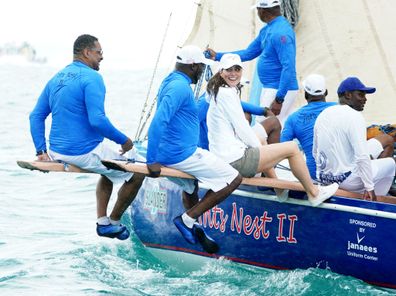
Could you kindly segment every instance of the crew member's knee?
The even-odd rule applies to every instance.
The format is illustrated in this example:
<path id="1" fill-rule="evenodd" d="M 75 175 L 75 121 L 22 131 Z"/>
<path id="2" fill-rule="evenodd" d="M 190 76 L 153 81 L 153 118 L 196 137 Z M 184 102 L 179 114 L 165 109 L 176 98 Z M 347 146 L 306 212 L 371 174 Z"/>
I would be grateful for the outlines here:
<path id="1" fill-rule="evenodd" d="M 295 153 L 299 153 L 300 151 L 298 145 L 295 141 L 288 141 L 290 142 L 286 142 L 290 145 L 290 150 L 292 150 L 293 154 Z"/>
<path id="2" fill-rule="evenodd" d="M 282 127 L 281 123 L 278 118 L 279 117 L 274 116 L 272 118 L 271 116 L 272 125 L 274 129 L 274 130 L 279 131 L 281 131 Z"/>
<path id="3" fill-rule="evenodd" d="M 276 131 L 281 131 L 282 126 L 279 120 L 276 116 L 271 116 L 262 121 L 261 124 L 265 129 L 268 132 L 266 133 L 270 133 Z"/>
<path id="4" fill-rule="evenodd" d="M 392 146 L 394 145 L 394 141 L 393 137 L 387 134 L 382 134 L 375 137 L 375 139 L 379 141 L 382 145 L 385 149 L 385 147 L 390 145 Z"/>

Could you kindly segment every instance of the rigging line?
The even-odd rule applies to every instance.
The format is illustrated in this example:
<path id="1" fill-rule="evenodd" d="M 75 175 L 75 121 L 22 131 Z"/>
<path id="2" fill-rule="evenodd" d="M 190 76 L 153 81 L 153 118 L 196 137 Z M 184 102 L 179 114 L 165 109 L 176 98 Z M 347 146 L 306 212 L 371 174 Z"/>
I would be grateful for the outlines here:
<path id="1" fill-rule="evenodd" d="M 144 119 L 143 123 L 141 124 L 140 131 L 138 138 L 138 141 L 142 141 L 147 139 L 148 130 L 146 130 L 145 135 L 146 136 L 142 137 L 142 134 L 150 118 L 156 103 L 157 98 L 154 98 L 149 110 Z M 186 23 L 185 21 L 184 27 L 188 28 L 189 26 L 188 25 L 190 21 L 193 16 L 193 14 L 198 13 L 193 8 L 192 10 L 191 8 L 189 17 L 186 18 Z M 176 56 L 177 51 L 183 46 L 180 46 L 176 45 L 173 52 L 173 56 Z M 171 68 L 174 67 L 174 60 L 171 60 L 168 67 L 168 70 L 171 71 Z M 198 2 L 193 2 L 195 3 L 193 4 L 197 6 L 196 10 L 197 9 L 202 5 Z M 178 44 L 182 42 L 182 36 L 180 36 Z M 145 114 L 142 114 L 142 119 L 144 115 Z M 183 39 L 187 39 L 184 36 Z"/>
<path id="2" fill-rule="evenodd" d="M 145 102 L 142 110 L 141 115 L 139 122 L 139 123 L 135 137 L 136 140 L 140 135 L 142 131 L 141 128 L 142 120 L 143 116 L 146 111 L 146 108 L 148 104 L 148 100 L 149 100 L 152 87 L 154 79 L 156 75 L 159 63 L 160 58 L 162 53 L 164 43 L 165 43 L 166 38 L 171 20 L 172 16 L 172 12 L 171 12 L 168 18 L 168 20 L 162 40 L 157 58 L 153 72 L 149 86 Z"/>
<path id="3" fill-rule="evenodd" d="M 194 1 L 193 6 L 190 10 L 190 11 L 187 17 L 185 17 L 185 21 L 183 27 L 185 28 L 185 32 L 183 32 L 180 36 L 174 49 L 172 56 L 176 56 L 177 51 L 185 45 L 191 44 L 191 40 L 195 38 L 191 38 L 191 37 L 193 33 L 195 29 L 196 31 L 195 24 L 198 22 L 196 21 L 191 25 L 191 19 L 196 19 L 201 18 L 197 16 L 203 12 L 200 12 L 202 4 L 199 2 L 202 0 L 196 0 L 198 1 Z M 170 60 L 169 64 L 167 68 L 170 72 L 174 66 L 174 60 Z M 187 30 L 188 29 L 190 33 L 186 37 L 187 33 L 186 34 Z M 179 44 L 184 44 L 182 45 Z"/>
<path id="4" fill-rule="evenodd" d="M 147 139 L 148 131 L 149 130 L 147 130 L 143 138 L 144 139 L 140 138 L 143 131 L 145 127 L 148 122 L 149 118 L 150 118 L 156 102 L 157 96 L 154 101 L 153 101 L 147 114 L 145 120 L 144 120 L 141 128 L 141 132 L 140 132 L 138 141 L 142 141 L 146 139 Z"/>
<path id="5" fill-rule="evenodd" d="M 199 80 L 195 86 L 194 91 L 194 97 L 196 101 L 198 100 L 204 79 L 207 81 L 211 78 L 213 74 L 210 66 L 209 65 L 205 65 L 205 68 Z M 205 50 L 204 54 L 206 58 L 210 59 L 210 54 L 208 50 Z M 207 48 L 209 47 L 209 43 L 206 47 Z"/>

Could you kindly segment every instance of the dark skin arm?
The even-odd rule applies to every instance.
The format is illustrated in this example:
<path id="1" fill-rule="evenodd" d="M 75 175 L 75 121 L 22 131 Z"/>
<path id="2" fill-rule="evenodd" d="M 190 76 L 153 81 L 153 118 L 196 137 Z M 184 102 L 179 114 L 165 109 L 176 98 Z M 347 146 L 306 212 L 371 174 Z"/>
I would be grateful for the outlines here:
<path id="1" fill-rule="evenodd" d="M 376 194 L 375 194 L 374 190 L 370 191 L 365 191 L 363 194 L 363 198 L 364 200 L 375 201 L 377 200 Z"/>
<path id="2" fill-rule="evenodd" d="M 121 154 L 122 155 L 126 153 L 128 151 L 132 149 L 133 145 L 133 143 L 131 139 L 129 137 L 125 143 L 121 145 L 121 149 L 119 151 Z"/>
<path id="3" fill-rule="evenodd" d="M 281 111 L 283 103 L 279 103 L 275 100 L 271 103 L 270 107 L 270 111 L 275 115 L 279 115 Z"/>
<path id="4" fill-rule="evenodd" d="M 47 153 L 43 153 L 43 154 L 37 156 L 37 160 L 40 161 L 51 161 L 51 160 L 48 154 Z"/>

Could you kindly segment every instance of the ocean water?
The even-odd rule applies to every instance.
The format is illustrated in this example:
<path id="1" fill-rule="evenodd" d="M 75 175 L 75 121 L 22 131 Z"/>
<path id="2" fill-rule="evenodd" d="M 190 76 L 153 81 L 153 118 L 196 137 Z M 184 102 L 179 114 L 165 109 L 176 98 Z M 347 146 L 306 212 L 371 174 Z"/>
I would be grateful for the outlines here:
<path id="1" fill-rule="evenodd" d="M 132 232 L 130 240 L 122 241 L 100 238 L 95 234 L 95 189 L 97 176 L 88 174 L 43 173 L 24 170 L 16 166 L 16 160 L 33 160 L 35 151 L 30 137 L 28 117 L 44 84 L 58 69 L 35 65 L 18 65 L 0 64 L 0 71 L 0 231 L 0 295 L 212 295 L 396 295 L 396 292 L 372 286 L 354 278 L 339 275 L 327 270 L 316 269 L 285 271 L 264 270 L 237 264 L 224 260 L 212 260 L 194 272 L 184 272 L 155 259 Z M 106 110 L 114 125 L 134 138 L 142 106 L 146 96 L 151 73 L 121 70 L 102 71 L 107 87 Z M 123 216 L 124 223 L 129 224 L 128 214 Z M 156 80 L 154 88 L 159 84 Z"/>

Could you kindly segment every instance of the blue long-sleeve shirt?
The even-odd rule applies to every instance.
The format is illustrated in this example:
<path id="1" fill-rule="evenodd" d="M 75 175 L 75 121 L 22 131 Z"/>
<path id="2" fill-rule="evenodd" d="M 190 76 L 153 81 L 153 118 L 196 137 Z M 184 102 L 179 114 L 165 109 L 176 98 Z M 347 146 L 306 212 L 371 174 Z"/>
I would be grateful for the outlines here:
<path id="1" fill-rule="evenodd" d="M 250 44 L 246 49 L 231 52 L 239 55 L 242 61 L 249 61 L 259 56 L 257 64 L 257 71 L 260 81 L 264 88 L 272 88 L 277 89 L 277 98 L 284 98 L 288 90 L 298 90 L 298 84 L 296 76 L 296 47 L 295 34 L 287 19 L 282 16 L 278 16 L 261 29 L 258 35 Z M 219 61 L 225 52 L 217 52 L 215 59 Z"/>
<path id="2" fill-rule="evenodd" d="M 49 139 L 50 149 L 55 152 L 66 155 L 81 155 L 92 151 L 105 137 L 119 144 L 123 144 L 127 141 L 128 137 L 115 128 L 105 114 L 104 105 L 105 95 L 106 91 L 102 76 L 98 72 L 81 62 L 75 61 L 60 71 L 47 83 L 38 100 L 36 105 L 30 115 L 30 129 L 34 144 L 37 151 L 46 150 L 45 125 L 45 121 L 49 114 L 53 115 Z"/>
<path id="3" fill-rule="evenodd" d="M 190 85 L 192 81 L 188 76 L 183 73 L 178 71 L 174 71 L 165 78 L 160 87 L 157 98 L 157 109 L 149 128 L 148 135 L 147 164 L 158 163 L 165 165 L 178 163 L 186 159 L 194 153 L 198 146 L 199 128 L 198 110 L 195 102 L 193 92 Z"/>
<path id="4" fill-rule="evenodd" d="M 284 127 L 281 134 L 280 140 L 281 142 L 290 141 L 294 139 L 298 139 L 306 157 L 306 162 L 312 179 L 316 179 L 316 165 L 315 160 L 312 153 L 313 145 L 313 140 L 314 126 L 317 118 L 321 112 L 325 109 L 338 103 L 334 102 L 310 102 L 310 103 L 302 107 L 290 115 L 285 122 Z"/>
<path id="5" fill-rule="evenodd" d="M 210 103 L 206 99 L 206 92 L 197 100 L 198 112 L 199 121 L 200 123 L 199 142 L 198 146 L 204 149 L 209 150 L 208 131 L 207 123 L 206 119 Z M 264 108 L 244 101 L 241 101 L 243 111 L 255 115 L 264 115 Z"/>

